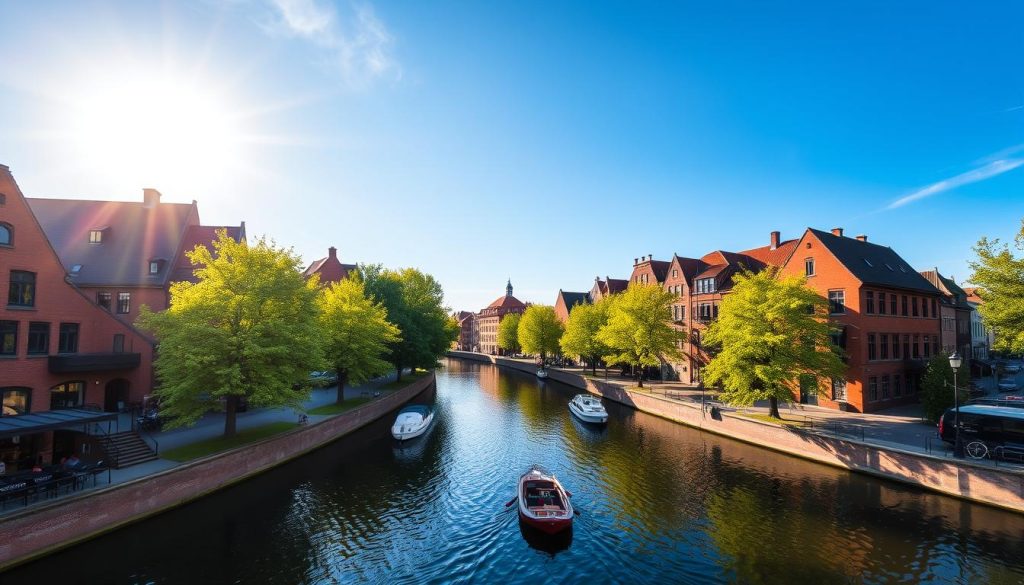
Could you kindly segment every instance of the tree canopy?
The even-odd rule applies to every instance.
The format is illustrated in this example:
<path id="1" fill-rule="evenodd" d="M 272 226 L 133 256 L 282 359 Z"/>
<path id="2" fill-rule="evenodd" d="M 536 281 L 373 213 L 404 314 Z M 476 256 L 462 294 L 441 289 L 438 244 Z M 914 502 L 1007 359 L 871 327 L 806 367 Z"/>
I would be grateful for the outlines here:
<path id="1" fill-rule="evenodd" d="M 770 268 L 756 273 L 745 272 L 734 276 L 733 291 L 722 299 L 718 319 L 712 322 L 704 337 L 706 343 L 720 349 L 704 370 L 704 379 L 709 383 L 723 385 L 722 399 L 734 404 L 749 405 L 759 400 L 769 400 L 771 416 L 779 418 L 778 401 L 790 401 L 802 375 L 810 375 L 820 379 L 838 378 L 844 376 L 845 366 L 830 337 L 832 328 L 828 321 L 827 301 L 807 285 L 803 277 L 778 277 L 776 269 Z"/>
<path id="2" fill-rule="evenodd" d="M 563 327 L 552 306 L 538 305 L 531 305 L 526 309 L 521 318 L 518 328 L 518 335 L 519 343 L 525 353 L 539 355 L 545 365 L 548 355 L 557 354 L 559 350 L 559 341 L 562 335 Z"/>
<path id="3" fill-rule="evenodd" d="M 608 322 L 609 297 L 605 297 L 593 304 L 578 304 L 571 311 L 565 327 L 565 331 L 560 340 L 560 345 L 564 354 L 583 357 L 592 366 L 592 372 L 596 374 L 596 365 L 601 358 L 609 353 L 609 348 L 598 337 L 599 332 Z"/>
<path id="4" fill-rule="evenodd" d="M 660 366 L 662 361 L 680 357 L 680 352 L 676 346 L 680 333 L 673 328 L 671 320 L 671 306 L 675 296 L 658 286 L 633 283 L 623 293 L 612 296 L 607 311 L 607 323 L 598 331 L 598 340 L 608 348 L 605 358 L 606 362 L 630 365 L 638 371 L 638 386 L 643 387 L 642 366 Z"/>
<path id="5" fill-rule="evenodd" d="M 941 352 L 930 358 L 920 382 L 920 399 L 924 409 L 925 417 L 933 423 L 937 422 L 943 413 L 955 404 L 954 387 L 954 374 L 949 362 L 949 355 Z M 961 388 L 960 393 L 960 402 L 967 400 L 968 393 Z M 966 381 L 966 374 L 961 380 Z"/>
<path id="6" fill-rule="evenodd" d="M 404 367 L 432 369 L 436 366 L 438 358 L 444 355 L 458 335 L 459 327 L 443 305 L 443 291 L 439 283 L 430 275 L 413 268 L 394 270 L 385 269 L 379 265 L 362 265 L 359 277 L 364 281 L 367 294 L 385 307 L 389 321 L 399 328 L 400 340 L 389 343 L 388 361 L 395 367 L 399 381 Z"/>
<path id="7" fill-rule="evenodd" d="M 252 406 L 297 406 L 309 395 L 308 375 L 322 364 L 316 316 L 316 281 L 303 278 L 299 256 L 262 238 L 253 243 L 236 242 L 221 229 L 211 251 L 201 245 L 186 254 L 198 268 L 194 271 L 199 282 L 177 282 L 170 287 L 170 306 L 166 311 L 154 313 L 144 306 L 137 324 L 143 329 L 153 333 L 159 344 L 155 366 L 160 385 L 157 391 L 162 415 L 169 416 L 171 426 L 192 425 L 208 410 L 225 410 L 225 437 L 235 434 L 235 414 L 243 397 Z"/>
<path id="8" fill-rule="evenodd" d="M 344 279 L 320 290 L 317 300 L 319 328 L 326 362 L 336 369 L 338 377 L 337 402 L 343 402 L 345 383 L 360 384 L 389 370 L 391 365 L 385 358 L 389 352 L 388 344 L 394 344 L 400 341 L 398 328 L 387 320 L 387 312 L 383 305 L 375 302 L 366 296 L 364 283 L 358 279 Z"/>
<path id="9" fill-rule="evenodd" d="M 993 328 L 998 332 L 992 349 L 1009 353 L 1024 353 L 1024 258 L 1013 253 L 1007 244 L 1000 244 L 999 239 L 989 240 L 983 237 L 974 248 L 978 258 L 970 264 L 973 271 L 970 281 L 979 287 L 978 294 L 984 302 L 977 308 L 987 327 Z M 1020 230 L 1015 237 L 1014 248 L 1024 251 L 1024 219 Z"/>
<path id="10" fill-rule="evenodd" d="M 515 354 L 520 353 L 521 349 L 518 337 L 518 329 L 521 318 L 521 315 L 517 313 L 511 313 L 505 315 L 501 320 L 498 328 L 497 337 L 497 346 L 511 354 Z"/>

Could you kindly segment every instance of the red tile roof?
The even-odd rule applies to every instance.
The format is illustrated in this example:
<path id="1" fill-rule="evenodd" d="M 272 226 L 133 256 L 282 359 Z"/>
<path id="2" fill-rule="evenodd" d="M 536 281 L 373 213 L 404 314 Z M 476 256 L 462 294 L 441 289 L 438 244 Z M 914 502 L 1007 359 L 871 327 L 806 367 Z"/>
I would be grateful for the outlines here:
<path id="1" fill-rule="evenodd" d="M 504 295 L 491 303 L 486 309 L 501 309 L 524 308 L 527 306 L 513 296 Z"/>
<path id="2" fill-rule="evenodd" d="M 739 252 L 742 255 L 748 256 L 766 265 L 781 267 L 787 261 L 799 242 L 799 239 L 791 239 L 781 243 L 773 250 L 770 245 Z"/>

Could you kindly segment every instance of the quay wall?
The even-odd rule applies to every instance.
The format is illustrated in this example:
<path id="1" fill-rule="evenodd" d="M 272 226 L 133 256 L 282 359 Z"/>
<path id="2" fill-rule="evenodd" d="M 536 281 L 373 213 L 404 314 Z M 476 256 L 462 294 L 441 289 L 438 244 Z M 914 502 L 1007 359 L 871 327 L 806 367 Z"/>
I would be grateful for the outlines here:
<path id="1" fill-rule="evenodd" d="M 1024 471 L 1008 468 L 998 468 L 968 460 L 955 460 L 917 452 L 844 438 L 836 438 L 815 431 L 766 423 L 723 411 L 714 418 L 698 404 L 678 401 L 626 389 L 621 386 L 549 367 L 549 378 L 660 417 L 735 439 L 803 458 L 912 485 L 945 494 L 1018 512 L 1024 514 Z M 476 353 L 451 351 L 449 357 L 488 363 L 534 374 L 536 365 L 501 357 Z"/>
<path id="2" fill-rule="evenodd" d="M 0 571 L 184 504 L 268 470 L 334 441 L 380 418 L 411 400 L 436 382 L 432 372 L 398 391 L 328 419 L 297 428 L 239 448 L 205 457 L 155 474 L 28 509 L 0 520 Z"/>

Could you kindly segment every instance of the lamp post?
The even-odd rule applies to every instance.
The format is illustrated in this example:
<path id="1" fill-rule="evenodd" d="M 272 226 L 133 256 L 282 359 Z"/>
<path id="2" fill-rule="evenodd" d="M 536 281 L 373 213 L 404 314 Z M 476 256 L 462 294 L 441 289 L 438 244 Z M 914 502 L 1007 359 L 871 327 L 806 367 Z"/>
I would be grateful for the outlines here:
<path id="1" fill-rule="evenodd" d="M 957 376 L 958 370 L 962 363 L 962 359 L 955 350 L 949 357 L 949 362 L 954 374 L 954 383 L 953 388 L 955 404 L 955 431 L 954 456 L 963 458 L 963 447 L 960 438 L 959 409 L 959 401 L 957 385 Z"/>

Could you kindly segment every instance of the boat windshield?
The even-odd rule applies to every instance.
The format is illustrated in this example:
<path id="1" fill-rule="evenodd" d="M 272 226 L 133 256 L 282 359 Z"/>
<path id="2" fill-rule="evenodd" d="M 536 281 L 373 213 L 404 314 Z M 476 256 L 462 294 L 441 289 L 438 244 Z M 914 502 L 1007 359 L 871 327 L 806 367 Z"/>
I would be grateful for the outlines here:
<path id="1" fill-rule="evenodd" d="M 429 411 L 428 407 L 424 405 L 409 405 L 403 408 L 402 408 L 399 414 L 413 413 L 418 414 L 424 418 L 428 415 Z"/>

